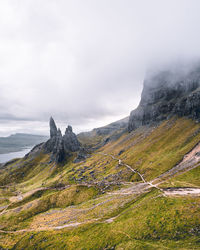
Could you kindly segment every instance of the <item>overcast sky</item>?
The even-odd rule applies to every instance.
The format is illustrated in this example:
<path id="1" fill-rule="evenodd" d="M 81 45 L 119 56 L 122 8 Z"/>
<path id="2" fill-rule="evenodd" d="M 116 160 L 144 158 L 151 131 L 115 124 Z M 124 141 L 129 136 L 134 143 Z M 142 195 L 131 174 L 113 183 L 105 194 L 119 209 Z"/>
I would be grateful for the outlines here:
<path id="1" fill-rule="evenodd" d="M 131 110 L 137 106 L 140 98 L 145 71 L 155 63 L 167 60 L 179 60 L 200 56 L 200 0 L 41 0 L 0 0 L 0 136 L 8 135 L 15 132 L 48 133 L 48 119 L 52 115 L 63 130 L 67 124 L 71 124 L 77 132 L 97 127 L 127 116 Z"/>

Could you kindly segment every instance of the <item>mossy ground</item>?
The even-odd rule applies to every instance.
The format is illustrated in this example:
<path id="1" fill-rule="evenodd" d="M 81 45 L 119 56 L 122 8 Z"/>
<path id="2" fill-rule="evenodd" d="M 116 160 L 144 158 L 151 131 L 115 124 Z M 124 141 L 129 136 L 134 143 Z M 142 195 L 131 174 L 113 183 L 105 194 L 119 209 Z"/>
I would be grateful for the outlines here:
<path id="1" fill-rule="evenodd" d="M 16 249 L 27 247 L 30 249 L 52 248 L 57 249 L 110 249 L 113 247 L 117 249 L 131 249 L 127 247 L 133 246 L 133 250 L 137 246 L 139 250 L 143 245 L 148 249 L 153 249 L 154 246 L 161 249 L 168 249 L 175 248 L 180 249 L 180 245 L 184 249 L 197 249 L 200 247 L 200 243 L 198 235 L 199 223 L 199 212 L 195 204 L 199 204 L 199 198 L 175 198 L 157 197 L 156 191 L 152 191 L 124 209 L 123 213 L 112 223 L 99 223 L 87 224 L 75 229 L 66 229 L 61 231 L 39 232 L 28 234 L 16 245 Z M 33 235 L 32 239 L 29 238 Z"/>
<path id="2" fill-rule="evenodd" d="M 125 150 L 119 157 L 134 168 L 139 170 L 145 176 L 148 181 L 158 176 L 164 172 L 170 169 L 182 159 L 185 154 L 191 150 L 200 140 L 200 125 L 192 121 L 185 118 L 181 118 L 179 119 L 172 119 L 168 121 L 163 122 L 160 126 L 153 128 L 145 129 L 147 128 L 141 128 L 135 131 L 130 135 L 125 135 L 116 142 L 108 144 L 104 149 L 105 152 L 112 152 L 112 154 L 118 154 L 121 150 Z"/>
<path id="3" fill-rule="evenodd" d="M 200 187 L 200 166 L 197 167 L 189 171 L 173 177 L 160 185 L 160 187 Z"/>
<path id="4" fill-rule="evenodd" d="M 9 186 L 0 189 L 0 206 L 9 205 L 6 212 L 0 216 L 0 230 L 12 230 L 31 229 L 31 232 L 7 233 L 1 233 L 0 244 L 4 248 L 27 249 L 200 249 L 199 237 L 200 227 L 199 214 L 200 198 L 188 196 L 184 197 L 164 197 L 161 192 L 153 188 L 143 193 L 126 194 L 121 191 L 141 181 L 140 177 L 108 156 L 102 156 L 95 150 L 85 162 L 73 163 L 74 155 L 63 165 L 56 165 L 49 162 L 49 156 L 44 153 L 33 159 L 19 160 L 0 172 L 0 184 Z M 112 140 L 97 151 L 114 155 L 142 173 L 146 180 L 152 180 L 171 168 L 179 162 L 200 140 L 200 125 L 190 120 L 184 118 L 178 119 L 174 118 L 164 122 L 157 127 L 142 127 L 130 134 L 126 133 L 116 140 Z M 199 176 L 199 166 L 189 171 L 173 177 L 160 184 L 164 187 L 200 187 Z M 84 223 L 78 227 L 67 228 L 60 230 L 51 230 L 51 227 L 60 226 L 75 222 Z M 83 138 L 86 146 L 94 145 L 103 138 Z M 23 194 L 24 200 L 11 203 L 12 197 Z M 105 220 L 116 217 L 110 224 Z M 39 228 L 45 228 L 42 232 Z M 104 182 L 103 186 L 98 184 Z M 64 191 L 59 189 L 65 187 Z"/>

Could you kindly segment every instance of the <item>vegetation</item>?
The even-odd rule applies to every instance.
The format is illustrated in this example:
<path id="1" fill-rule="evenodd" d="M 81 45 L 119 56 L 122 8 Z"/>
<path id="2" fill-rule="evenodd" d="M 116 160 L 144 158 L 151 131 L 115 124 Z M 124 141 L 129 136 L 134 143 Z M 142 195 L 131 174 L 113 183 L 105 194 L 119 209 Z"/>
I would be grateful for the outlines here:
<path id="1" fill-rule="evenodd" d="M 152 180 L 173 167 L 183 159 L 184 155 L 190 151 L 200 140 L 200 125 L 190 120 L 183 118 L 179 119 L 174 118 L 155 127 L 142 127 L 129 134 L 125 132 L 119 137 L 111 135 L 108 143 L 98 149 L 91 151 L 90 156 L 84 162 L 74 163 L 75 154 L 63 165 L 57 165 L 49 162 L 49 156 L 41 152 L 37 157 L 19 160 L 8 165 L 0 173 L 0 181 L 1 185 L 0 194 L 0 236 L 0 246 L 10 249 L 133 249 L 199 249 L 200 220 L 199 215 L 200 196 L 166 196 L 163 191 L 143 183 L 141 177 L 111 157 L 113 155 L 141 173 L 147 182 Z M 191 170 L 173 175 L 161 183 L 159 187 L 189 187 L 200 188 L 199 173 L 200 169 L 197 163 Z M 95 134 L 88 139 L 82 137 L 86 147 L 102 142 L 106 137 Z"/>
<path id="2" fill-rule="evenodd" d="M 125 135 L 113 144 L 113 143 L 108 144 L 105 148 L 104 152 L 111 152 L 117 154 L 122 150 L 124 150 L 120 157 L 123 160 L 134 168 L 139 170 L 140 172 L 144 174 L 148 181 L 158 176 L 164 172 L 170 169 L 179 162 L 180 162 L 184 155 L 188 152 L 199 142 L 200 138 L 200 125 L 192 121 L 185 118 L 180 118 L 178 119 L 172 119 L 168 121 L 163 122 L 160 126 L 153 128 L 145 129 L 147 128 L 141 128 L 133 132 L 131 138 L 129 135 Z"/>
<path id="3" fill-rule="evenodd" d="M 199 187 L 200 185 L 200 166 L 197 167 L 187 172 L 185 172 L 170 179 L 164 183 L 159 186 L 164 187 Z"/>
<path id="4" fill-rule="evenodd" d="M 34 233 L 32 238 L 30 241 L 30 233 L 26 236 L 16 245 L 16 249 L 29 247 L 31 249 L 51 247 L 57 249 L 76 249 L 80 247 L 83 249 L 110 249 L 114 248 L 119 249 L 123 246 L 123 249 L 128 249 L 129 246 L 137 247 L 146 246 L 147 249 L 152 249 L 155 245 L 155 248 L 160 249 L 168 247 L 168 244 L 177 249 L 181 246 L 185 249 L 198 249 L 200 243 L 198 238 L 199 222 L 199 216 L 197 208 L 194 208 L 194 203 L 198 203 L 200 199 L 188 198 L 170 198 L 160 197 L 156 198 L 156 192 L 151 192 L 126 209 L 122 215 L 118 217 L 116 221 L 109 224 L 105 223 L 98 223 L 85 225 L 77 229 L 69 230 Z M 191 210 L 191 214 L 187 212 Z"/>

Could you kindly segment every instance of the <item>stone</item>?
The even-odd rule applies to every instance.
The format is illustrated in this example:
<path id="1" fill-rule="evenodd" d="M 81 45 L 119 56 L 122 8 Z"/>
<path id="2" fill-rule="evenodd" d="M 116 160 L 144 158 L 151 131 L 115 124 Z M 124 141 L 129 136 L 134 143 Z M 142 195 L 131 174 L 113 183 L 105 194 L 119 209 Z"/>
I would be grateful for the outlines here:
<path id="1" fill-rule="evenodd" d="M 85 149 L 86 148 L 81 147 L 75 160 L 74 159 L 74 163 L 78 163 L 84 161 L 89 155 Z"/>
<path id="2" fill-rule="evenodd" d="M 62 135 L 60 129 L 58 129 L 56 138 L 54 146 L 52 151 L 51 160 L 56 162 L 59 163 L 63 162 L 64 161 L 66 156 L 66 151 L 65 153 L 64 147 Z"/>
<path id="3" fill-rule="evenodd" d="M 60 129 L 57 129 L 57 127 L 53 118 L 51 117 L 49 122 L 50 126 L 50 138 L 43 146 L 45 153 L 50 153 L 51 155 L 51 162 L 61 163 L 65 161 L 68 157 L 70 157 L 72 152 L 76 152 L 80 149 L 81 145 L 73 131 L 71 126 L 68 126 L 65 132 L 65 134 L 63 137 Z"/>
<path id="4" fill-rule="evenodd" d="M 79 150 L 81 145 L 77 138 L 78 137 L 74 134 L 71 126 L 69 126 L 66 128 L 65 135 L 63 137 L 64 149 L 67 151 L 75 152 Z"/>
<path id="5" fill-rule="evenodd" d="M 50 123 L 49 121 L 50 129 L 50 138 L 55 137 L 53 136 L 57 136 L 57 128 L 54 120 L 51 116 L 50 119 Z"/>
<path id="6" fill-rule="evenodd" d="M 125 152 L 123 151 L 125 150 L 119 150 L 121 151 L 117 154 L 120 155 Z"/>
<path id="7" fill-rule="evenodd" d="M 158 72 L 150 76 L 145 79 L 142 93 L 141 98 L 139 105 L 136 109 L 131 112 L 129 119 L 128 127 L 128 131 L 130 132 L 143 125 L 152 124 L 157 123 L 163 120 L 168 119 L 173 116 L 185 116 L 199 122 L 200 120 L 200 68 L 197 64 L 192 70 L 185 72 L 180 72 L 167 70 L 165 71 Z"/>

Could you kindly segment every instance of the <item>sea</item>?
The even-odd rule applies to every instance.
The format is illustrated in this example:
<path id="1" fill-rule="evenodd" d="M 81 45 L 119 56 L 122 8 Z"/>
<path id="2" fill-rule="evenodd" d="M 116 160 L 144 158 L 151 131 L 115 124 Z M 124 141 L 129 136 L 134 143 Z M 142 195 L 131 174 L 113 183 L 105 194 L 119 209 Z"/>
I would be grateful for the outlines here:
<path id="1" fill-rule="evenodd" d="M 33 147 L 28 147 L 30 148 L 24 148 L 23 150 L 15 152 L 6 153 L 4 154 L 0 154 L 0 163 L 4 163 L 11 160 L 15 158 L 21 158 L 25 156 L 32 148 Z"/>

